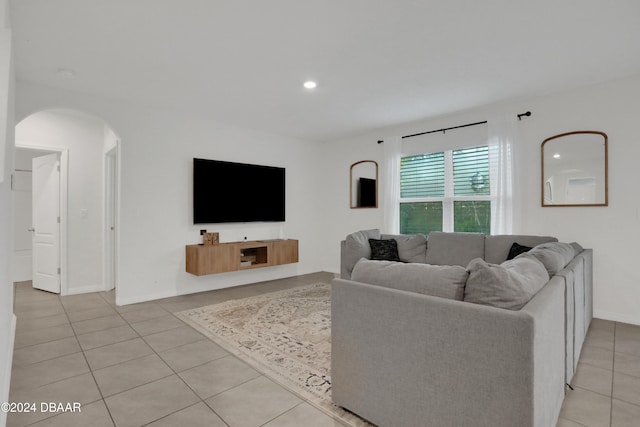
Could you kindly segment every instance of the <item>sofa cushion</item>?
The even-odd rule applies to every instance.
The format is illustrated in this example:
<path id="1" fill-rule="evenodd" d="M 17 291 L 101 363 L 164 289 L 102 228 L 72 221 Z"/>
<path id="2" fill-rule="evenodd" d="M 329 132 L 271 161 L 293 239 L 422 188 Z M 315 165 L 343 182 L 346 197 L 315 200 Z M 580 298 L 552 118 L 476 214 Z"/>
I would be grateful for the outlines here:
<path id="1" fill-rule="evenodd" d="M 461 233 L 439 232 L 432 232 L 428 234 L 427 243 L 426 263 L 436 265 L 457 265 L 465 267 L 473 258 L 484 258 L 484 235 L 480 233 Z"/>
<path id="2" fill-rule="evenodd" d="M 401 261 L 412 263 L 426 263 L 427 238 L 424 234 L 408 235 L 394 235 L 382 234 L 380 239 L 388 239 L 392 238 L 397 241 L 399 257 Z"/>
<path id="3" fill-rule="evenodd" d="M 531 247 L 534 247 L 540 244 L 548 242 L 557 242 L 556 237 L 544 236 L 520 235 L 487 235 L 485 238 L 485 251 L 484 258 L 488 263 L 499 264 L 503 262 L 507 259 L 511 246 L 516 242 L 520 245 Z"/>
<path id="4" fill-rule="evenodd" d="M 510 249 L 506 260 L 510 260 L 513 259 L 519 255 L 527 252 L 534 248 L 527 246 L 521 245 L 515 242 L 514 242 L 511 247 Z"/>
<path id="5" fill-rule="evenodd" d="M 469 274 L 464 293 L 464 300 L 469 302 L 514 310 L 520 310 L 549 280 L 549 276 L 543 264 L 534 257 L 528 254 L 523 254 L 518 257 L 500 264 L 491 264 L 479 258 L 471 261 L 467 267 Z"/>
<path id="6" fill-rule="evenodd" d="M 355 281 L 380 286 L 450 299 L 463 300 L 464 288 L 468 275 L 466 268 L 459 266 L 439 266 L 416 263 L 403 263 L 388 261 L 376 261 L 361 259 L 356 265 L 353 270 L 351 279 Z"/>
<path id="7" fill-rule="evenodd" d="M 392 239 L 369 239 L 369 244 L 371 248 L 371 260 L 381 260 L 396 261 L 400 261 L 398 253 L 398 246 L 396 240 Z"/>
<path id="8" fill-rule="evenodd" d="M 372 229 L 370 230 L 364 230 L 355 232 L 348 235 L 345 239 L 345 247 L 346 251 L 342 254 L 346 257 L 345 262 L 348 265 L 354 266 L 360 258 L 370 258 L 371 254 L 371 249 L 368 240 L 369 238 L 380 239 L 380 231 L 377 229 Z"/>
<path id="9" fill-rule="evenodd" d="M 527 253 L 539 260 L 545 267 L 549 275 L 552 276 L 556 274 L 564 268 L 576 255 L 576 249 L 571 244 L 558 242 L 549 242 L 538 245 Z"/>

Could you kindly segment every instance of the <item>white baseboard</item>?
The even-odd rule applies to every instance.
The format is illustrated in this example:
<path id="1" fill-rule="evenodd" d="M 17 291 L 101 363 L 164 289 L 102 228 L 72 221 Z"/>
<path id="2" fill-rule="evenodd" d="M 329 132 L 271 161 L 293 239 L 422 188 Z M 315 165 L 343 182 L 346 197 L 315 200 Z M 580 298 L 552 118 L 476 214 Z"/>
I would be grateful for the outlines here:
<path id="1" fill-rule="evenodd" d="M 4 368 L 4 382 L 1 386 L 0 395 L 0 402 L 8 402 L 9 398 L 13 357 L 13 356 L 17 318 L 14 313 L 11 316 L 11 322 L 9 334 L 9 345 L 7 351 L 6 360 L 7 362 Z M 6 425 L 6 419 L 7 415 L 5 411 L 0 411 L 0 426 Z"/>
<path id="2" fill-rule="evenodd" d="M 598 310 L 594 310 L 594 317 L 600 319 L 607 320 L 636 325 L 640 325 L 640 317 L 636 316 L 628 316 L 622 315 L 618 313 L 614 313 Z"/>
<path id="3" fill-rule="evenodd" d="M 165 291 L 152 294 L 148 294 L 143 296 L 137 296 L 125 298 L 118 297 L 116 292 L 116 305 L 120 306 L 156 300 L 165 298 L 174 297 L 180 295 L 174 291 L 168 292 Z"/>
<path id="4" fill-rule="evenodd" d="M 72 295 L 88 293 L 97 292 L 102 292 L 104 291 L 104 287 L 102 284 L 87 286 L 75 288 L 69 288 L 65 294 L 63 295 Z"/>

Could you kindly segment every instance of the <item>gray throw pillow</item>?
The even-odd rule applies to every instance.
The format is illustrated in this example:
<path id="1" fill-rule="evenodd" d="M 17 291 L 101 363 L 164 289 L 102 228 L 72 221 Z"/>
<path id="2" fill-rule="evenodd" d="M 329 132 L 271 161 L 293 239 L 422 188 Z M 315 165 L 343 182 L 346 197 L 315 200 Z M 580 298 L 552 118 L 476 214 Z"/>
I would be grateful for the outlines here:
<path id="1" fill-rule="evenodd" d="M 552 277 L 564 268 L 576 255 L 576 248 L 571 244 L 559 242 L 548 242 L 536 246 L 525 255 L 531 255 L 540 261 L 545 267 L 550 277 Z"/>
<path id="2" fill-rule="evenodd" d="M 549 276 L 543 264 L 534 257 L 527 254 L 523 254 L 512 260 L 506 261 L 500 265 L 490 264 L 480 258 L 472 260 L 467 267 L 469 274 L 464 293 L 464 301 L 513 310 L 519 310 L 548 282 Z"/>
<path id="3" fill-rule="evenodd" d="M 368 239 L 380 239 L 380 231 L 377 229 L 372 229 L 370 230 L 362 230 L 348 235 L 345 239 L 345 245 L 346 251 L 343 253 L 345 257 L 345 264 L 349 266 L 354 266 L 360 258 L 365 258 L 369 259 L 371 256 L 371 249 Z"/>
<path id="4" fill-rule="evenodd" d="M 460 266 L 439 266 L 417 263 L 403 263 L 388 261 L 377 261 L 361 259 L 353 269 L 351 279 L 355 281 L 380 286 L 450 299 L 462 300 L 464 293 L 464 287 L 467 280 L 468 274 L 465 268 Z"/>

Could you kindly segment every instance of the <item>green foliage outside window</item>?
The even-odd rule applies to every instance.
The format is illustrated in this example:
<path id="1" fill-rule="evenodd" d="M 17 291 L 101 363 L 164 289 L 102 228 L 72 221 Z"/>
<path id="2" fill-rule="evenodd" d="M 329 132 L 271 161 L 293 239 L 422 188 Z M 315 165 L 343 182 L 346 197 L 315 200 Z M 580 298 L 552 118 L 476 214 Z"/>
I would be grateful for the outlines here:
<path id="1" fill-rule="evenodd" d="M 417 202 L 413 203 L 400 203 L 400 234 L 414 234 L 421 233 L 426 235 L 431 231 L 441 231 L 443 223 L 443 211 L 442 202 Z"/>
<path id="2" fill-rule="evenodd" d="M 478 232 L 486 234 L 490 234 L 491 215 L 491 210 L 490 201 L 454 201 L 454 232 Z"/>

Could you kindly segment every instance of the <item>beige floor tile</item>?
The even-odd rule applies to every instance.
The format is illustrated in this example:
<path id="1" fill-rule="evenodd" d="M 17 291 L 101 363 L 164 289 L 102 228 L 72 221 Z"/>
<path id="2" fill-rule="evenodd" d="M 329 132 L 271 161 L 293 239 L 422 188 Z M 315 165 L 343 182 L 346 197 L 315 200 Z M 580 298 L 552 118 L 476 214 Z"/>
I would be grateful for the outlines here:
<path id="1" fill-rule="evenodd" d="M 17 333 L 33 331 L 33 330 L 42 329 L 62 325 L 69 325 L 70 323 L 66 313 L 62 313 L 51 316 L 33 318 L 26 316 L 17 316 Z"/>
<path id="2" fill-rule="evenodd" d="M 301 426 L 310 427 L 343 427 L 347 425 L 333 418 L 307 403 L 302 403 L 271 421 L 264 425 L 264 427 L 297 427 Z M 563 426 L 559 424 L 555 427 L 575 427 L 569 424 Z M 576 427 L 580 425 L 575 424 Z"/>
<path id="3" fill-rule="evenodd" d="M 86 373 L 80 375 L 32 389 L 26 390 L 16 393 L 12 393 L 11 400 L 15 402 L 32 402 L 36 404 L 36 411 L 28 413 L 20 413 L 10 414 L 11 421 L 8 425 L 28 425 L 34 422 L 55 416 L 57 412 L 49 410 L 48 403 L 61 404 L 76 403 L 84 404 L 101 400 L 101 396 L 91 373 Z M 43 402 L 45 404 L 44 411 L 42 406 Z"/>
<path id="4" fill-rule="evenodd" d="M 614 399 L 612 403 L 612 418 L 611 427 L 638 427 L 640 424 L 640 407 L 626 402 L 622 402 Z"/>
<path id="5" fill-rule="evenodd" d="M 115 309 L 120 313 L 133 312 L 154 307 L 157 305 L 157 304 L 156 300 L 152 302 L 145 302 L 120 306 L 116 306 Z"/>
<path id="6" fill-rule="evenodd" d="M 144 339 L 156 352 L 160 352 L 186 344 L 193 342 L 202 340 L 205 337 L 192 328 L 185 325 L 185 326 L 158 333 L 145 336 Z"/>
<path id="7" fill-rule="evenodd" d="M 161 307 L 155 304 L 143 309 L 132 311 L 122 312 L 121 315 L 126 321 L 130 323 L 134 323 L 156 318 L 171 314 L 165 310 Z"/>
<path id="8" fill-rule="evenodd" d="M 111 307 L 108 303 L 101 298 L 97 296 L 93 296 L 96 294 L 87 294 L 87 296 L 92 296 L 92 298 L 84 298 L 83 299 L 84 295 L 75 295 L 79 298 L 70 302 L 65 302 L 63 298 L 71 298 L 69 297 L 61 297 L 62 302 L 65 310 L 68 313 L 86 311 L 86 310 L 103 308 L 107 307 Z"/>
<path id="9" fill-rule="evenodd" d="M 604 369 L 587 364 L 579 363 L 572 382 L 574 386 L 589 390 L 606 396 L 611 396 L 612 390 L 613 372 L 609 369 Z"/>
<path id="10" fill-rule="evenodd" d="M 105 399 L 108 408 L 117 427 L 135 427 L 144 425 L 192 405 L 199 401 L 198 397 L 176 376 L 174 375 L 112 396 Z"/>
<path id="11" fill-rule="evenodd" d="M 563 406 L 559 417 L 579 423 L 587 427 L 609 427 L 611 407 L 611 398 L 586 390 L 578 388 L 569 392 L 565 397 Z"/>
<path id="12" fill-rule="evenodd" d="M 96 370 L 137 358 L 148 355 L 153 353 L 153 350 L 140 338 L 129 340 L 85 351 L 85 355 L 92 370 Z"/>
<path id="13" fill-rule="evenodd" d="M 233 356 L 227 356 L 179 373 L 180 377 L 203 399 L 210 397 L 230 389 L 259 376 L 259 373 Z"/>
<path id="14" fill-rule="evenodd" d="M 614 332 L 600 329 L 591 329 L 585 338 L 584 345 L 586 347 L 595 347 L 602 348 L 606 350 L 613 351 L 614 349 Z"/>
<path id="15" fill-rule="evenodd" d="M 584 427 L 584 425 L 571 420 L 566 419 L 562 418 L 559 418 L 558 423 L 557 421 L 556 427 Z"/>
<path id="16" fill-rule="evenodd" d="M 630 336 L 626 334 L 617 334 L 615 341 L 615 352 L 628 354 L 633 355 L 640 357 L 640 338 L 638 337 Z"/>
<path id="17" fill-rule="evenodd" d="M 261 376 L 208 399 L 206 403 L 229 425 L 235 427 L 249 427 L 260 426 L 293 408 L 302 402 L 299 398 L 266 377 Z"/>
<path id="18" fill-rule="evenodd" d="M 146 356 L 94 371 L 93 374 L 104 397 L 110 396 L 174 374 L 174 372 L 155 354 Z"/>
<path id="19" fill-rule="evenodd" d="M 612 370 L 613 368 L 614 351 L 598 347 L 588 346 L 583 346 L 579 359 L 580 363 L 596 366 L 600 368 Z"/>
<path id="20" fill-rule="evenodd" d="M 72 412 L 62 413 L 53 417 L 32 425 L 35 427 L 96 427 L 113 427 L 114 425 L 110 415 L 103 401 L 102 400 L 86 405 L 81 405 L 80 412 Z"/>
<path id="21" fill-rule="evenodd" d="M 79 352 L 81 351 L 81 349 L 76 338 L 74 337 L 69 337 L 58 340 L 21 348 L 15 350 L 13 357 L 13 366 L 21 366 L 39 362 Z"/>
<path id="22" fill-rule="evenodd" d="M 64 324 L 47 328 L 33 330 L 28 332 L 16 332 L 14 348 L 20 348 L 48 342 L 74 336 L 74 332 L 70 324 Z"/>
<path id="23" fill-rule="evenodd" d="M 206 339 L 194 342 L 159 353 L 163 360 L 173 369 L 177 372 L 180 372 L 229 355 L 229 353 L 216 344 Z"/>
<path id="24" fill-rule="evenodd" d="M 178 426 L 191 427 L 228 427 L 207 405 L 200 401 L 199 403 L 169 415 L 150 424 L 146 427 L 174 427 Z"/>
<path id="25" fill-rule="evenodd" d="M 640 377 L 636 377 L 620 373 L 616 371 L 614 374 L 613 387 L 613 398 L 637 405 L 640 405 Z"/>
<path id="26" fill-rule="evenodd" d="M 117 314 L 111 315 L 72 323 L 72 326 L 75 331 L 77 335 L 113 328 L 127 325 L 127 323 Z"/>
<path id="27" fill-rule="evenodd" d="M 89 372 L 89 368 L 82 353 L 81 352 L 24 366 L 14 367 L 12 374 L 11 389 L 11 393 L 20 392 L 23 390 L 33 389 L 48 384 Z"/>
<path id="28" fill-rule="evenodd" d="M 77 336 L 78 342 L 84 351 L 132 339 L 138 337 L 138 334 L 129 325 L 122 326 L 79 335 Z"/>
<path id="29" fill-rule="evenodd" d="M 117 314 L 116 310 L 109 306 L 105 305 L 85 310 L 67 312 L 68 317 L 71 322 L 76 322 L 114 315 Z"/>
<path id="30" fill-rule="evenodd" d="M 629 355 L 622 353 L 615 353 L 615 372 L 621 373 L 637 377 L 640 377 L 640 356 Z"/>
<path id="31" fill-rule="evenodd" d="M 145 336 L 185 326 L 185 323 L 171 314 L 135 323 L 131 323 L 131 327 L 135 329 L 140 335 Z M 128 312 L 122 315 L 130 314 Z"/>

